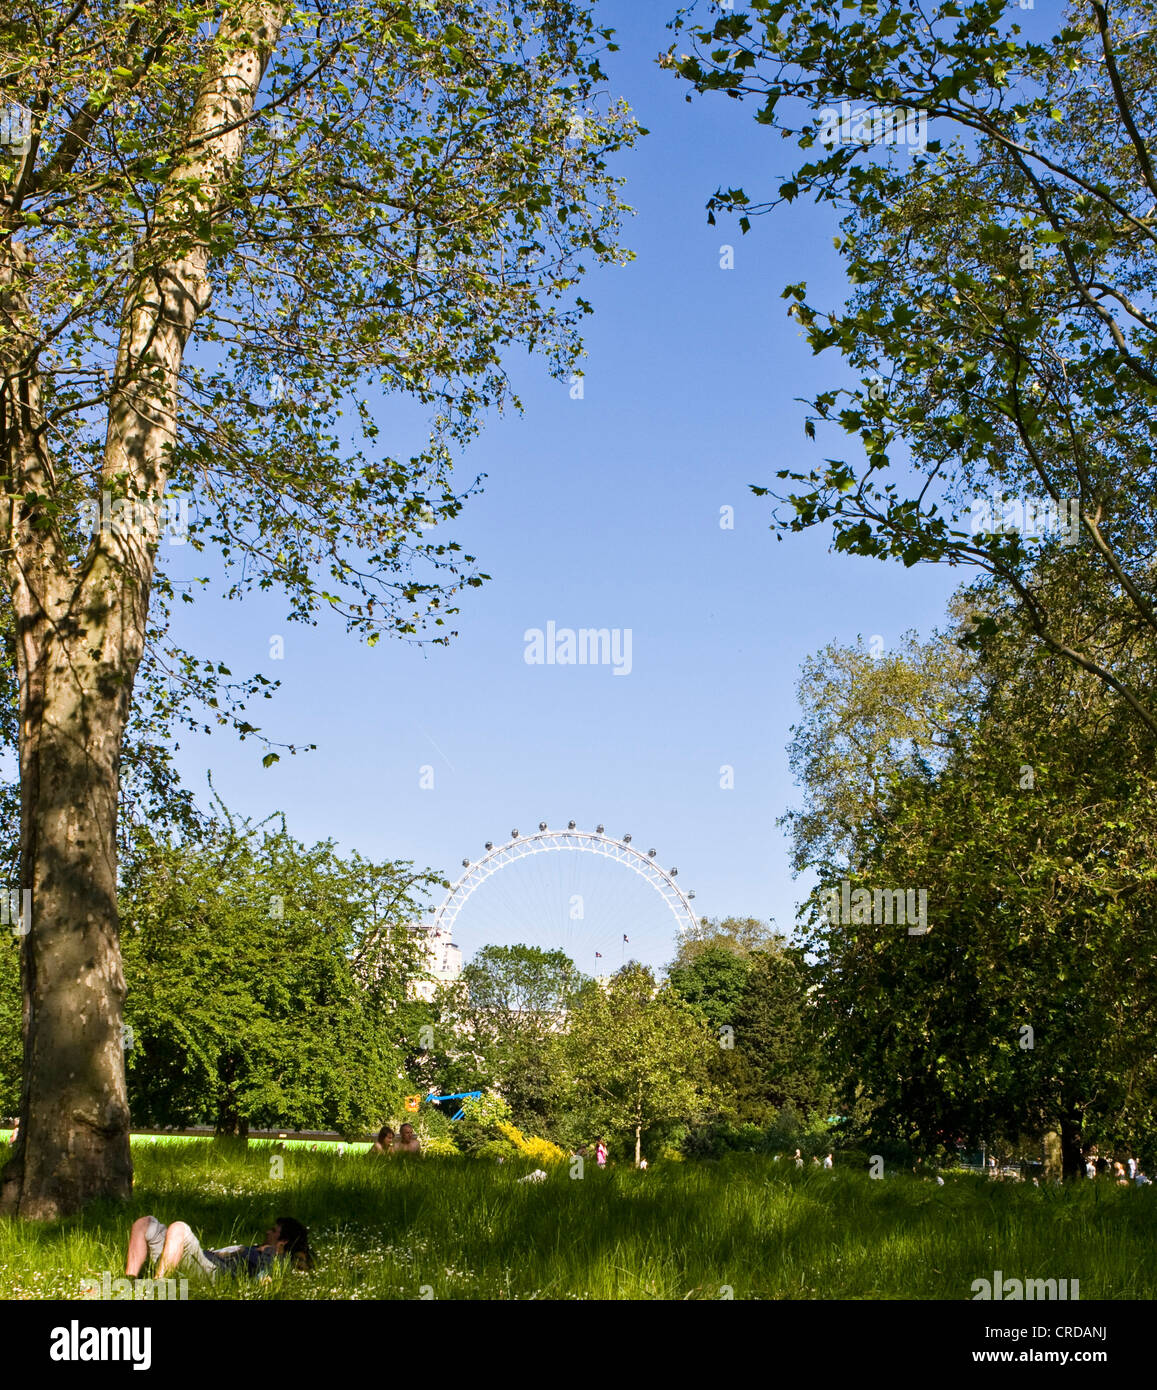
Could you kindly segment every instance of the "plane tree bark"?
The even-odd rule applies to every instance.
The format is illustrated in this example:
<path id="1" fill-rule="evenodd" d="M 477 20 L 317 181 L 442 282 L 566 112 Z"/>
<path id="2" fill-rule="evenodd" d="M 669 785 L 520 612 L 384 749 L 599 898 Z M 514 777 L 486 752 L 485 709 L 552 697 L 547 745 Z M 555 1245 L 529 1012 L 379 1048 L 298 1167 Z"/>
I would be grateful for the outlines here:
<path id="1" fill-rule="evenodd" d="M 121 1031 L 124 984 L 117 939 L 116 836 L 120 748 L 145 639 L 157 540 L 146 528 L 99 531 L 79 564 L 72 563 L 47 500 L 56 490 L 36 356 L 34 308 L 24 288 L 30 253 L 11 235 L 0 245 L 8 508 L 4 520 L 6 575 L 16 622 L 20 714 L 21 888 L 30 891 L 35 922 L 23 945 L 25 1057 L 20 1146 L 4 1173 L 0 1204 L 30 1218 L 53 1218 L 101 1195 L 129 1196 L 132 1177 Z M 207 274 L 213 221 L 284 17 L 284 5 L 247 4 L 225 11 L 188 124 L 188 147 L 171 175 L 153 227 L 150 272 L 137 277 L 129 293 L 109 400 L 101 483 L 117 498 L 158 498 L 164 491 L 177 426 L 179 373 L 186 344 L 211 291 Z"/>
<path id="2" fill-rule="evenodd" d="M 0 1210 L 39 1220 L 62 1216 L 101 1196 L 128 1197 L 132 1179 L 121 1023 L 124 992 L 117 924 L 117 805 L 123 743 L 141 668 L 164 673 L 177 718 L 203 696 L 211 719 L 256 736 L 224 666 L 194 661 L 167 637 L 173 598 L 191 599 L 196 582 L 175 583 L 160 563 L 163 543 L 187 543 L 232 576 L 227 596 L 279 585 L 289 596 L 289 619 L 311 622 L 327 607 L 372 644 L 382 631 L 416 642 L 456 610 L 446 600 L 481 577 L 457 545 L 422 533 L 459 513 L 465 494 L 451 484 L 449 446 L 472 433 L 478 411 L 508 395 L 500 351 L 514 341 L 542 348 L 559 374 L 578 356 L 577 321 L 590 306 L 571 294 L 585 255 L 612 260 L 619 207 L 605 157 L 635 134 L 624 107 L 601 97 L 597 31 L 584 4 L 518 0 L 496 6 L 470 0 L 429 12 L 389 3 L 324 4 L 308 12 L 285 0 L 240 0 L 175 8 L 148 0 L 107 17 L 67 3 L 14 5 L 3 92 L 17 139 L 0 149 L 0 410 L 4 491 L 0 536 L 16 651 L 21 817 L 20 886 L 31 893 L 31 927 L 22 940 L 24 1060 L 20 1140 L 0 1179 Z M 370 388 L 408 392 L 435 417 L 428 448 L 403 462 L 382 455 Z M 272 684 L 258 674 L 244 693 Z"/>

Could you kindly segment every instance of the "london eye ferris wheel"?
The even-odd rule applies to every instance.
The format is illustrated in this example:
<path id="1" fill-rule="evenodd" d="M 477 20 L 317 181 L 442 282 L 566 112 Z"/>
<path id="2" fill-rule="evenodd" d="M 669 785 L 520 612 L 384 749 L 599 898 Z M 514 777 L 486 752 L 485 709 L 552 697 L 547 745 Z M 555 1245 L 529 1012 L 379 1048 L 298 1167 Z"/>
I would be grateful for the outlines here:
<path id="1" fill-rule="evenodd" d="M 640 848 L 628 832 L 617 838 L 600 825 L 583 831 L 571 820 L 564 829 L 554 829 L 541 820 L 536 831 L 524 834 L 515 828 L 503 842 L 487 841 L 482 855 L 476 860 L 462 859 L 462 873 L 423 924 L 432 936 L 445 941 L 453 939 L 467 958 L 484 945 L 525 944 L 564 951 L 585 974 L 608 974 L 627 959 L 636 958 L 658 966 L 674 955 L 678 936 L 695 926 L 694 891 L 685 892 L 677 882 L 678 868 L 663 868 L 655 848 Z"/>

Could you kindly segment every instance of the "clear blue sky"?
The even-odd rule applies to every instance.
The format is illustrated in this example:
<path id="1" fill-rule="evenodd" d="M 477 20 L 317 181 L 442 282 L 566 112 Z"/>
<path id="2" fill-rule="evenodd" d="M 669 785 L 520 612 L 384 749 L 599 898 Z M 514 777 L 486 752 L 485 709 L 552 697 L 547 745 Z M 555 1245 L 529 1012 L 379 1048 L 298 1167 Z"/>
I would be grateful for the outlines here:
<path id="1" fill-rule="evenodd" d="M 526 413 L 495 419 L 461 461 L 461 477 L 487 472 L 486 490 L 456 523 L 456 536 L 494 579 L 465 597 L 453 646 L 423 650 L 384 641 L 371 651 L 345 635 L 337 621 L 309 629 L 286 625 L 278 599 L 185 606 L 178 635 L 195 651 L 282 679 L 282 692 L 254 721 L 277 740 L 317 743 L 317 751 L 262 769 L 260 745 L 227 736 L 182 740 L 179 763 L 187 783 L 203 798 L 207 768 L 230 808 L 256 816 L 283 809 L 296 836 L 433 866 L 456 877 L 461 859 L 540 821 L 629 831 L 695 892 L 699 914 L 770 917 L 789 930 L 803 885 L 792 880 L 777 818 L 795 798 L 786 755 L 800 661 L 826 642 L 880 634 L 889 647 L 908 629 L 931 630 L 962 573 L 834 556 L 821 532 L 775 541 L 767 507 L 747 486 L 844 447 L 834 434 L 814 445 L 803 436 L 804 407 L 795 400 L 846 378 L 836 357 L 813 358 L 779 295 L 784 284 L 806 278 L 817 302 L 843 300 L 832 209 L 797 205 L 756 221 L 745 238 L 734 224 L 707 225 L 704 204 L 717 186 L 743 185 L 752 196 L 774 191 L 797 150 L 752 121 L 755 107 L 718 96 L 684 103 L 687 87 L 653 63 L 669 41 L 670 0 L 609 0 L 602 9 L 623 47 L 607 61 L 613 89 L 627 97 L 650 135 L 619 161 L 636 214 L 624 229 L 635 263 L 594 274 L 583 289 L 596 308 L 586 327 L 585 399 L 575 402 L 538 361 L 511 361 Z M 619 893 L 593 868 L 590 884 L 600 917 L 562 935 L 544 925 L 540 945 L 565 945 L 588 972 L 597 947 L 612 968 L 625 952 L 660 966 L 673 952 L 672 920 L 658 899 L 637 900 L 633 882 Z M 617 678 L 608 667 L 527 665 L 522 634 L 551 620 L 559 626 L 632 629 L 632 672 Z M 516 900 L 482 902 L 472 925 L 464 910 L 459 937 L 467 954 L 521 910 Z M 393 454 L 418 443 L 411 411 L 399 404 Z M 284 635 L 285 659 L 269 660 L 270 635 Z M 722 244 L 734 245 L 734 270 L 719 268 Z M 434 767 L 434 789 L 419 788 L 421 766 Z M 734 530 L 719 528 L 722 506 L 734 507 Z M 734 767 L 734 788 L 720 788 L 721 765 Z"/>

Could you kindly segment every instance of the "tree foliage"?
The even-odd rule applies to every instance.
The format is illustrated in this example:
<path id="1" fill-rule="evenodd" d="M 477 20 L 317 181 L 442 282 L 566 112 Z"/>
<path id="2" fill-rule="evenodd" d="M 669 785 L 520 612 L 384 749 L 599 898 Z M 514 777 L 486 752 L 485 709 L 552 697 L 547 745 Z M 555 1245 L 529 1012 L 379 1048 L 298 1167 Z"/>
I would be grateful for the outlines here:
<path id="1" fill-rule="evenodd" d="M 361 1133 L 402 1107 L 407 1053 L 416 1050 L 422 1007 L 412 999 L 411 985 L 425 970 L 424 944 L 407 925 L 418 913 L 418 897 L 437 880 L 402 863 L 374 865 L 355 854 L 343 860 L 329 843 L 308 847 L 294 840 L 282 824 L 271 829 L 217 820 L 196 843 L 159 840 L 141 831 L 125 871 L 121 903 L 127 988 L 126 1033 L 130 1095 L 137 1123 L 170 1124 L 212 1123 L 222 1133 L 245 1133 L 250 1126 L 336 1129 L 344 1133 Z"/>
<path id="2" fill-rule="evenodd" d="M 901 1137 L 926 1151 L 964 1138 L 997 1140 L 1056 1127 L 1061 1133 L 1067 1172 L 1076 1173 L 1082 1141 L 1142 1144 L 1157 1113 L 1157 1077 L 1148 1043 L 1157 1015 L 1157 944 L 1153 932 L 1153 776 L 1144 732 L 1092 675 L 1038 648 L 1029 655 L 1012 638 L 988 641 L 974 673 L 983 697 L 956 708 L 950 741 L 934 765 L 896 752 L 889 763 L 876 744 L 862 747 L 860 757 L 875 760 L 879 792 L 844 842 L 800 836 L 796 851 L 820 879 L 811 901 L 810 948 L 816 953 L 833 1065 L 850 1105 L 857 1082 L 869 1093 L 876 1137 Z M 872 890 L 891 885 L 927 892 L 927 935 L 825 909 L 821 890 L 844 879 Z M 887 694 L 863 688 L 889 681 L 888 669 L 859 666 L 859 685 L 843 707 L 809 705 L 799 737 L 811 742 L 822 727 L 843 721 Z M 927 664 L 925 700 L 936 697 L 938 661 Z M 857 663 L 857 652 L 832 654 L 838 665 Z M 852 786 L 867 787 L 863 765 Z"/>
<path id="3" fill-rule="evenodd" d="M 691 926 L 680 929 L 674 965 L 689 965 L 701 951 L 709 949 L 722 950 L 743 958 L 779 939 L 773 925 L 756 918 L 729 917 L 721 919 L 706 917 L 696 919 Z"/>
<path id="4" fill-rule="evenodd" d="M 1153 307 L 1157 180 L 1152 159 L 1157 101 L 1157 44 L 1148 4 L 1073 3 L 1047 42 L 1025 40 L 1003 0 L 981 0 L 963 10 L 951 0 L 925 10 L 858 0 L 751 0 L 745 13 L 728 10 L 711 25 L 680 18 L 694 51 L 667 59 L 696 89 L 758 100 L 757 120 L 797 143 L 807 157 L 766 201 L 752 201 L 742 189 L 719 190 L 710 208 L 739 211 L 744 232 L 754 216 L 808 193 L 845 213 L 835 243 L 853 290 L 846 305 L 828 310 L 810 303 L 803 281 L 782 291 L 814 352 L 835 348 L 859 384 L 836 384 L 814 397 L 804 431 L 815 440 L 817 423 L 833 424 L 860 442 L 862 461 L 832 458 L 803 471 L 780 470 L 789 487 L 774 516 L 784 532 L 830 523 L 835 549 L 855 554 L 975 566 L 993 578 L 1032 638 L 1106 683 L 1153 735 L 1157 710 L 1143 676 L 1157 637 L 1154 528 L 1157 325 Z M 1052 534 L 1040 548 L 1090 582 L 1100 621 L 1076 627 L 1057 590 L 1034 585 L 1035 549 L 1020 528 L 986 527 L 977 500 L 994 497 L 1078 506 L 1075 546 Z M 898 110 L 928 121 L 926 149 L 824 133 L 824 117 L 846 104 L 858 111 Z"/>
<path id="5" fill-rule="evenodd" d="M 668 980 L 672 989 L 701 1016 L 712 1032 L 733 1024 L 752 968 L 752 959 L 717 945 L 705 945 L 685 964 L 673 964 L 668 970 Z"/>
<path id="6" fill-rule="evenodd" d="M 805 1121 L 824 1121 L 829 1114 L 833 1094 L 823 1053 L 829 1024 L 812 992 L 816 978 L 799 947 L 786 947 L 777 951 L 761 951 L 752 956 L 750 972 L 735 1014 L 733 1047 L 722 1053 L 730 1064 L 727 1078 L 739 1121 L 768 1123 L 778 1113 L 789 1109 Z"/>
<path id="7" fill-rule="evenodd" d="M 446 990 L 438 1031 L 446 1040 L 440 1080 L 445 1091 L 496 1087 L 508 1105 L 511 1121 L 540 1133 L 553 1133 L 568 1095 L 562 1041 L 570 1007 L 587 982 L 564 952 L 520 944 L 508 946 L 486 945 L 476 952 L 458 980 Z"/>
<path id="8" fill-rule="evenodd" d="M 613 975 L 605 988 L 587 989 L 572 1013 L 568 1047 L 575 1086 L 575 1105 L 584 1111 L 592 1128 L 632 1135 L 636 1162 L 641 1158 L 641 1132 L 650 1125 L 668 1120 L 693 1121 L 705 1115 L 714 1099 L 707 1069 L 718 1045 L 701 1020 L 668 985 L 659 986 L 649 968 L 630 961 Z"/>

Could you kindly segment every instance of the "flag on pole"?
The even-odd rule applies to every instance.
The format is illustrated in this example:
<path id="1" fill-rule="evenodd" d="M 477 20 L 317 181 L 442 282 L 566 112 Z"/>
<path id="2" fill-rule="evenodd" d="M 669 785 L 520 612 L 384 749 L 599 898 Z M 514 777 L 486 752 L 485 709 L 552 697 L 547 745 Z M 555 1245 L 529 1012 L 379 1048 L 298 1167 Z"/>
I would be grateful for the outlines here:
<path id="1" fill-rule="evenodd" d="M 623 936 L 623 942 L 629 944 L 629 938 L 625 933 Z"/>
<path id="2" fill-rule="evenodd" d="M 597 951 L 594 953 L 596 958 L 600 958 L 602 957 L 602 953 Z"/>

